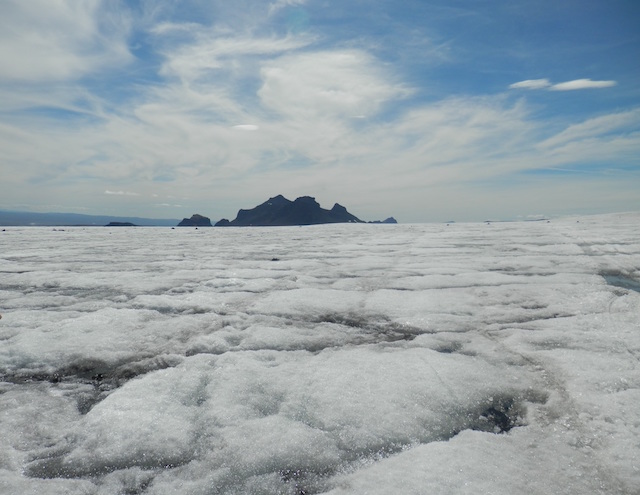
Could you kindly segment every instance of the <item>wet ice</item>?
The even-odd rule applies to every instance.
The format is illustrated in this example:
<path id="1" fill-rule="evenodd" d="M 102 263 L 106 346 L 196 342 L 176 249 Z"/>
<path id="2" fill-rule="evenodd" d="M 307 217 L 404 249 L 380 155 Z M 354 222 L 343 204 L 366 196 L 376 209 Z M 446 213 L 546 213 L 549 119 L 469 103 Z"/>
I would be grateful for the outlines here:
<path id="1" fill-rule="evenodd" d="M 180 493 L 424 493 L 631 493 L 640 482 L 639 294 L 633 289 L 640 279 L 640 216 L 627 214 L 533 223 L 368 226 L 340 225 L 267 229 L 82 229 L 9 228 L 0 237 L 0 418 L 0 491 L 8 493 L 157 494 Z"/>

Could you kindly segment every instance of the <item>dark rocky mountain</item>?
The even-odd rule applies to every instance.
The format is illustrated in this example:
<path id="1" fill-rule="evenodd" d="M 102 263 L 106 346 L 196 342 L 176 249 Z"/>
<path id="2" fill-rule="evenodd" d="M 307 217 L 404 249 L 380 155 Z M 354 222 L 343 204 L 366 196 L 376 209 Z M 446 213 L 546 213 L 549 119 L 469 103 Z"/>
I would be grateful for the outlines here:
<path id="1" fill-rule="evenodd" d="M 331 210 L 322 209 L 314 198 L 308 196 L 300 197 L 293 201 L 286 199 L 281 194 L 250 210 L 240 209 L 235 220 L 222 219 L 214 226 L 284 226 L 335 223 L 365 223 L 347 211 L 345 207 L 336 203 Z"/>
<path id="2" fill-rule="evenodd" d="M 178 227 L 210 227 L 212 226 L 211 222 L 209 218 L 198 214 L 194 214 L 190 219 L 184 218 L 178 225 Z"/>

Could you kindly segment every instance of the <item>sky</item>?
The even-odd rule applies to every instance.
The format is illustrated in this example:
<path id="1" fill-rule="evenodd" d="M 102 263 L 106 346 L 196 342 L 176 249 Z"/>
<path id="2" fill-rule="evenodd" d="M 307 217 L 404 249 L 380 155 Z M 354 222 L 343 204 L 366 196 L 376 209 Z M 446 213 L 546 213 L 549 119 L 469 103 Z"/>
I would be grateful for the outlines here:
<path id="1" fill-rule="evenodd" d="M 0 0 L 0 209 L 173 218 L 202 214 L 214 219 L 234 218 L 239 208 L 251 208 L 280 193 L 286 197 L 313 196 L 325 209 L 337 202 L 365 221 L 393 216 L 401 222 L 474 221 L 640 210 L 640 3 L 634 0 L 507 0 L 306 1 L 126 0 Z"/>

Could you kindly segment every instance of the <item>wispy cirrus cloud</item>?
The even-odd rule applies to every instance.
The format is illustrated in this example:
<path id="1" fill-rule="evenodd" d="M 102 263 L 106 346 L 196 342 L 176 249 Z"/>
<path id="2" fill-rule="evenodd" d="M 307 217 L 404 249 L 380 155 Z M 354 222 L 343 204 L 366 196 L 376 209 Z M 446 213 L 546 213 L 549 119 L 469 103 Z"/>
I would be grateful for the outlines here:
<path id="1" fill-rule="evenodd" d="M 531 80 L 526 80 L 514 83 L 509 86 L 510 89 L 522 89 L 535 90 L 546 89 L 552 91 L 568 91 L 586 89 L 596 89 L 613 87 L 617 85 L 617 82 L 612 80 L 603 80 L 579 79 L 553 84 L 547 79 L 535 79 Z"/>
<path id="2" fill-rule="evenodd" d="M 539 147 L 548 148 L 574 142 L 581 142 L 590 139 L 603 137 L 618 133 L 624 130 L 640 132 L 640 109 L 636 108 L 628 111 L 613 113 L 588 119 L 582 122 L 570 125 L 565 129 L 557 134 L 539 143 Z"/>
<path id="3" fill-rule="evenodd" d="M 313 40 L 303 37 L 279 37 L 257 38 L 245 36 L 220 36 L 213 33 L 202 33 L 192 42 L 173 49 L 165 53 L 166 60 L 163 64 L 160 73 L 164 76 L 177 76 L 184 80 L 194 80 L 210 74 L 214 71 L 241 71 L 243 63 L 252 62 L 251 57 L 271 57 L 287 52 L 291 52 L 309 45 Z"/>

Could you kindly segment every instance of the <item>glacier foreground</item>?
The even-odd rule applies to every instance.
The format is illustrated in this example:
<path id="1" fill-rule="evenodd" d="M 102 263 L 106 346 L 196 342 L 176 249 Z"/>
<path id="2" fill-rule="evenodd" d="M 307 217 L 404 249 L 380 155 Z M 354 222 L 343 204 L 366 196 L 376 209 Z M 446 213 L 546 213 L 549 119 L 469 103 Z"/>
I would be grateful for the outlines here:
<path id="1" fill-rule="evenodd" d="M 325 225 L 304 227 L 203 229 L 7 228 L 0 238 L 0 494 L 180 494 L 514 494 L 633 494 L 640 484 L 640 214 L 621 214 L 537 222 L 435 225 Z"/>

